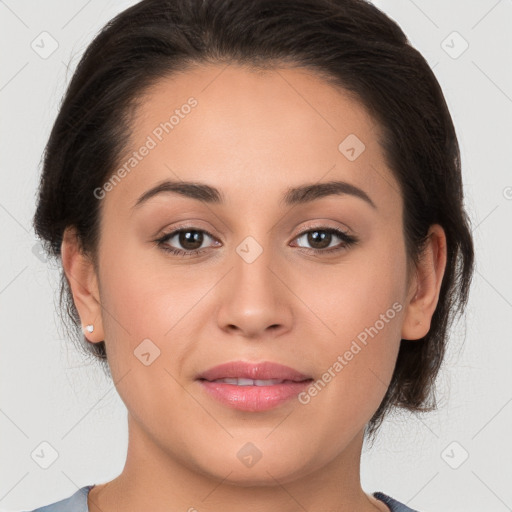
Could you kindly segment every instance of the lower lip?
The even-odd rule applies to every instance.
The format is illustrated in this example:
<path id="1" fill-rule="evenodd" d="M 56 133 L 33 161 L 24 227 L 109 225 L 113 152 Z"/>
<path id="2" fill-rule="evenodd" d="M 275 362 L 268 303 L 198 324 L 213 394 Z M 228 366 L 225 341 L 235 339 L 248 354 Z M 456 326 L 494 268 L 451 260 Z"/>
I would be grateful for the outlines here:
<path id="1" fill-rule="evenodd" d="M 299 382 L 286 381 L 282 383 L 268 386 L 241 386 L 218 382 L 212 382 L 205 380 L 198 380 L 204 389 L 213 397 L 225 405 L 232 408 L 245 411 L 255 412 L 268 410 L 278 406 L 296 396 L 310 384 L 311 380 Z"/>

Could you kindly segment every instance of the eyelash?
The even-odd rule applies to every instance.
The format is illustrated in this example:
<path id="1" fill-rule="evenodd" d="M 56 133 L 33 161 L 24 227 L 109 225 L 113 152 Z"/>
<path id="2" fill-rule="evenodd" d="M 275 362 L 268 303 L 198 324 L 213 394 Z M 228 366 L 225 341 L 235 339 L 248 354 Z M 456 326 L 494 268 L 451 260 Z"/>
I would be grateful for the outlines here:
<path id="1" fill-rule="evenodd" d="M 319 226 L 303 231 L 296 236 L 294 240 L 311 232 L 319 231 L 334 234 L 340 238 L 343 242 L 341 246 L 325 249 L 311 249 L 304 247 L 299 247 L 300 249 L 317 254 L 329 254 L 340 251 L 358 243 L 358 239 L 337 228 Z M 196 255 L 205 251 L 207 248 L 192 250 L 188 251 L 174 248 L 164 244 L 169 240 L 181 232 L 194 231 L 206 234 L 215 240 L 215 236 L 205 229 L 198 229 L 191 226 L 180 226 L 179 228 L 158 238 L 155 242 L 159 248 L 174 255 L 186 257 Z"/>

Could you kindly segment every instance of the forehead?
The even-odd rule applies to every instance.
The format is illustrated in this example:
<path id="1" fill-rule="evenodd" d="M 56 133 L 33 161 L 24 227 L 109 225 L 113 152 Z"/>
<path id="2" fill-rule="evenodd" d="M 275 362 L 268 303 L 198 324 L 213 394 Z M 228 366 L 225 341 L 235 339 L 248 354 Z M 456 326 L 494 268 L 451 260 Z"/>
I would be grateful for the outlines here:
<path id="1" fill-rule="evenodd" d="M 167 179 L 205 182 L 222 189 L 227 198 L 242 194 L 268 196 L 291 186 L 333 180 L 345 180 L 365 190 L 371 196 L 394 179 L 385 165 L 382 150 L 378 142 L 379 127 L 363 106 L 345 90 L 332 86 L 312 71 L 301 68 L 279 68 L 263 71 L 235 65 L 201 65 L 161 79 L 153 85 L 139 98 L 127 151 L 119 163 L 124 165 L 134 152 L 138 153 L 137 161 L 120 187 L 110 195 L 132 204 L 143 189 Z M 145 145 L 152 149 L 141 151 Z"/>

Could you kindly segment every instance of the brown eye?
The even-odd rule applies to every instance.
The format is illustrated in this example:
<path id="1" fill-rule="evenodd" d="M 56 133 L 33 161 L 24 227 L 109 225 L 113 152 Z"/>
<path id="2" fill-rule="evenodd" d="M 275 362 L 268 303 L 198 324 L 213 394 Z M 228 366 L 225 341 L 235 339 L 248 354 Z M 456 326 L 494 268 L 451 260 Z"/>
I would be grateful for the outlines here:
<path id="1" fill-rule="evenodd" d="M 178 237 L 178 241 L 182 248 L 186 250 L 195 250 L 200 248 L 203 242 L 204 237 L 202 231 L 187 230 L 189 231 L 180 231 L 177 233 Z"/>
<path id="2" fill-rule="evenodd" d="M 321 249 L 325 248 L 329 246 L 333 236 L 334 235 L 330 232 L 319 230 L 309 231 L 307 234 L 307 242 L 312 245 L 316 249 Z"/>
<path id="3" fill-rule="evenodd" d="M 304 232 L 295 239 L 298 240 L 305 237 L 305 242 L 312 247 L 304 247 L 300 245 L 298 246 L 317 252 L 332 252 L 346 248 L 356 243 L 357 239 L 341 230 L 334 228 L 321 228 L 310 229 L 310 230 Z M 331 243 L 336 241 L 336 237 L 343 242 L 331 246 Z"/>
<path id="4" fill-rule="evenodd" d="M 208 248 L 206 247 L 202 247 L 203 243 L 209 238 L 215 240 L 214 236 L 202 229 L 185 228 L 181 228 L 165 235 L 155 241 L 164 250 L 173 253 L 173 254 L 187 256 L 185 255 L 196 254 Z"/>

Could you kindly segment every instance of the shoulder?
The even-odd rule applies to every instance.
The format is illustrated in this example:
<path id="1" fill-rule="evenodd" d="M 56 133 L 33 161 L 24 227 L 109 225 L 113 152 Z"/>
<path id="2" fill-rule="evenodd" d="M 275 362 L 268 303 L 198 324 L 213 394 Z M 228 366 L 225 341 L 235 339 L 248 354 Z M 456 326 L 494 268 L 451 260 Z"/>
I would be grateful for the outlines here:
<path id="1" fill-rule="evenodd" d="M 410 508 L 404 504 L 379 491 L 380 492 L 374 492 L 373 495 L 375 498 L 383 502 L 390 508 L 391 512 L 419 512 Z"/>
<path id="2" fill-rule="evenodd" d="M 94 485 L 89 485 L 83 487 L 67 498 L 61 500 L 38 508 L 31 511 L 25 511 L 28 512 L 88 512 L 87 496 L 90 490 Z"/>

